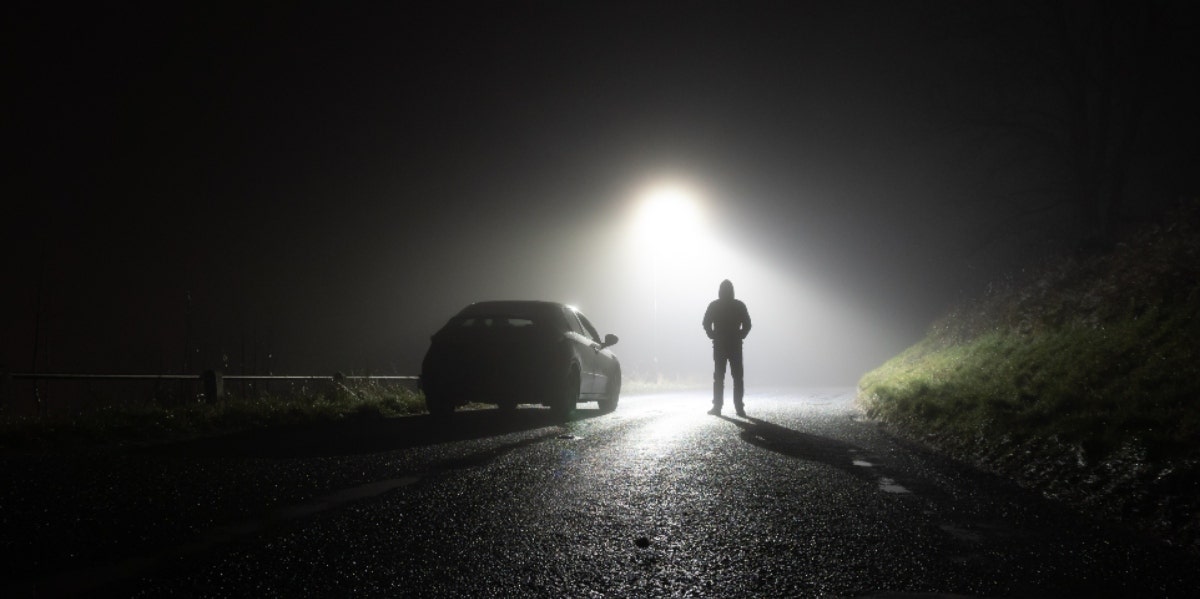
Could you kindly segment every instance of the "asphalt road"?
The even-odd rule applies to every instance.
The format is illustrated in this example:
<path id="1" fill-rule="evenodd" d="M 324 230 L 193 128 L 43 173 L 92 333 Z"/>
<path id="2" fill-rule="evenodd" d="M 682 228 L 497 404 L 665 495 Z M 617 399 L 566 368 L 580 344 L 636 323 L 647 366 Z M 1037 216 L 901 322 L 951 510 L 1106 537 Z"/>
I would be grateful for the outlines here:
<path id="1" fill-rule="evenodd" d="M 490 410 L 456 414 L 447 422 L 418 417 L 251 434 L 146 449 L 0 458 L 7 485 L 0 489 L 0 548 L 6 556 L 2 594 L 7 597 L 100 593 L 136 597 L 202 596 L 757 597 L 1175 597 L 1192 596 L 1198 582 L 1194 558 L 1083 517 L 1001 480 L 938 457 L 889 437 L 855 410 L 852 390 L 751 392 L 745 418 L 708 416 L 704 393 L 624 397 L 616 413 L 602 415 L 585 405 L 567 425 L 555 425 L 546 410 L 529 406 L 509 415 Z"/>

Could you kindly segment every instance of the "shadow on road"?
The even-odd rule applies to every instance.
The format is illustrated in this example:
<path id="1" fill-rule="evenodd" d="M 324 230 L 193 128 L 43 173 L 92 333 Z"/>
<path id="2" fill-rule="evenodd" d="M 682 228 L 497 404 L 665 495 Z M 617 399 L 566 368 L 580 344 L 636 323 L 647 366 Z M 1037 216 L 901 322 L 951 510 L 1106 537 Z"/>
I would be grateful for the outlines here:
<path id="1" fill-rule="evenodd" d="M 726 416 L 718 417 L 735 424 L 741 429 L 740 436 L 746 442 L 790 457 L 827 464 L 861 479 L 878 481 L 881 476 L 889 476 L 889 472 L 879 464 L 871 462 L 865 451 L 858 446 L 829 438 L 798 431 L 753 417 L 733 418 Z"/>
<path id="2" fill-rule="evenodd" d="M 261 457 L 296 458 L 367 454 L 441 443 L 491 437 L 564 424 L 547 409 L 529 408 L 506 412 L 495 409 L 467 410 L 443 418 L 425 415 L 380 419 L 352 419 L 341 422 L 300 425 L 240 432 L 221 436 L 155 446 L 142 450 L 157 455 L 176 455 L 194 457 Z M 597 417 L 603 413 L 597 409 L 577 409 L 569 419 L 573 421 Z"/>

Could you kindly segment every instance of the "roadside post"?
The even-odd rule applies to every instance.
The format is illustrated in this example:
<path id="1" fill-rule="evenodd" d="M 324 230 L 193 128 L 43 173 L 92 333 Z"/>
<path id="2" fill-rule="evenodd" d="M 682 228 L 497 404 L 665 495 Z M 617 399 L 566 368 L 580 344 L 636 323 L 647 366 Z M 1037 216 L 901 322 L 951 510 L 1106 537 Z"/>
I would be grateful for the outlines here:
<path id="1" fill-rule="evenodd" d="M 6 369 L 0 366 L 0 411 L 6 408 L 10 402 L 10 397 L 12 386 L 12 374 Z"/>
<path id="2" fill-rule="evenodd" d="M 215 370 L 205 370 L 201 376 L 203 390 L 207 403 L 213 403 L 224 399 L 223 379 L 222 372 Z"/>

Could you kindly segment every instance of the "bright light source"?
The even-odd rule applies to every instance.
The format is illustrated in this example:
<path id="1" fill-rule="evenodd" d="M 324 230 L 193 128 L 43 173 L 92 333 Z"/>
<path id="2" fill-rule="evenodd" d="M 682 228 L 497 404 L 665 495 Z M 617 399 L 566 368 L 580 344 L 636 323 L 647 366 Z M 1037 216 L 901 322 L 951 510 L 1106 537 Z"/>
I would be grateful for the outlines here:
<path id="1" fill-rule="evenodd" d="M 637 231 L 640 237 L 659 247 L 670 247 L 677 246 L 695 236 L 702 229 L 702 220 L 696 193 L 681 183 L 658 183 L 646 189 L 640 196 L 636 224 Z"/>

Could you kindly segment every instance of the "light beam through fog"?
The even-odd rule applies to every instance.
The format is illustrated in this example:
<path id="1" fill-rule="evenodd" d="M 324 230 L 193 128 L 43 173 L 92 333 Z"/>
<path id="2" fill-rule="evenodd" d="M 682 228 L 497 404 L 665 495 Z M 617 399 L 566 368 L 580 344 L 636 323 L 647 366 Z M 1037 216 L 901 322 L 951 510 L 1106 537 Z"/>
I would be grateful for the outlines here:
<path id="1" fill-rule="evenodd" d="M 765 385 L 846 385 L 916 340 L 896 334 L 902 319 L 869 307 L 887 303 L 864 298 L 817 274 L 830 266 L 819 261 L 828 256 L 870 256 L 874 250 L 853 239 L 835 242 L 817 254 L 802 254 L 792 239 L 780 239 L 779 227 L 754 227 L 755 218 L 730 219 L 728 215 L 755 204 L 717 181 L 690 175 L 634 179 L 576 192 L 578 201 L 599 207 L 593 212 L 567 212 L 563 218 L 532 220 L 523 216 L 495 224 L 461 245 L 449 246 L 456 268 L 451 275 L 429 278 L 424 288 L 431 300 L 422 315 L 405 314 L 423 326 L 408 345 L 397 335 L 407 354 L 402 357 L 400 372 L 413 372 L 427 346 L 425 341 L 449 316 L 470 302 L 503 299 L 542 299 L 577 305 L 603 333 L 615 333 L 622 340 L 613 350 L 620 357 L 627 380 L 682 382 L 706 387 L 711 379 L 711 343 L 700 326 L 704 311 L 724 278 L 733 281 L 737 297 L 746 303 L 755 326 L 743 346 L 748 394 Z M 438 230 L 430 229 L 425 240 L 431 248 L 447 248 Z M 813 201 L 801 195 L 796 201 Z"/>
<path id="2" fill-rule="evenodd" d="M 620 353 L 629 379 L 680 381 L 704 385 L 711 375 L 711 346 L 700 325 L 706 303 L 716 298 L 718 283 L 728 277 L 734 284 L 737 297 L 746 302 L 755 326 L 744 347 L 748 384 L 851 384 L 864 369 L 869 368 L 882 346 L 892 351 L 888 330 L 880 325 L 878 316 L 863 312 L 851 301 L 824 289 L 802 262 L 783 256 L 765 256 L 758 248 L 738 246 L 729 241 L 735 232 L 714 216 L 722 212 L 715 208 L 731 202 L 678 179 L 666 179 L 638 189 L 621 223 L 620 250 L 606 258 L 616 263 L 596 266 L 597 271 L 614 273 L 625 295 L 621 310 L 595 308 L 608 317 L 622 338 Z"/>
<path id="3" fill-rule="evenodd" d="M 704 263 L 702 255 L 695 252 L 710 246 L 709 234 L 703 223 L 696 191 L 677 181 L 662 181 L 649 186 L 639 196 L 633 225 L 636 248 L 650 258 L 651 311 L 651 362 L 647 375 L 657 380 L 663 376 L 660 354 L 661 343 L 659 337 L 660 289 L 665 281 L 677 279 L 673 275 L 690 269 L 695 263 Z"/>

